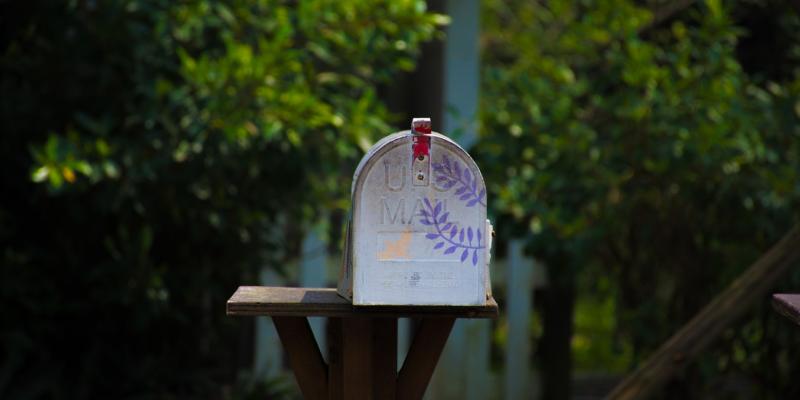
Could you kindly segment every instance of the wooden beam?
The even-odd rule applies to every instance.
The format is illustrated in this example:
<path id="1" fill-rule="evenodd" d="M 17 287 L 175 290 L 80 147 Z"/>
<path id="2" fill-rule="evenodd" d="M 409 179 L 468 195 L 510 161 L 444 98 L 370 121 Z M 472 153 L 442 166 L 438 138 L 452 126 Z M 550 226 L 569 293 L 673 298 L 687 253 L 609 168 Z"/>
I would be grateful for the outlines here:
<path id="1" fill-rule="evenodd" d="M 397 388 L 397 400 L 417 400 L 422 399 L 426 389 L 445 344 L 455 321 L 455 318 L 427 318 L 422 320 L 421 324 L 414 337 L 412 344 L 405 361 L 398 375 Z"/>
<path id="2" fill-rule="evenodd" d="M 710 344 L 715 340 L 718 335 L 749 309 L 751 305 L 762 300 L 767 291 L 793 266 L 800 262 L 800 226 L 795 226 L 776 244 L 753 264 L 724 291 L 715 298 L 643 363 L 639 368 L 625 378 L 609 395 L 609 399 L 637 399 L 650 397 L 674 374 L 683 368 Z"/>
<path id="3" fill-rule="evenodd" d="M 796 324 L 800 325 L 800 294 L 773 294 L 772 301 L 773 307 L 780 313 L 788 318 Z"/>
<path id="4" fill-rule="evenodd" d="M 324 400 L 328 398 L 327 377 L 327 368 L 316 342 L 307 319 L 303 317 L 274 317 L 272 318 L 289 359 L 293 371 L 304 398 L 314 400 Z"/>

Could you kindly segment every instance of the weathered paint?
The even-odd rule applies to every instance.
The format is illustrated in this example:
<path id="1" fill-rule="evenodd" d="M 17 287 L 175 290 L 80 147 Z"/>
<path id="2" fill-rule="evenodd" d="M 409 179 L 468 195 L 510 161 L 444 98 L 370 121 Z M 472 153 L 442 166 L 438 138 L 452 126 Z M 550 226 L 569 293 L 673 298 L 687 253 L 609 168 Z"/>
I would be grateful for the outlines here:
<path id="1" fill-rule="evenodd" d="M 486 219 L 486 189 L 480 170 L 468 154 L 452 140 L 435 132 L 425 136 L 430 138 L 430 154 L 414 154 L 412 148 L 415 136 L 411 131 L 403 131 L 388 136 L 376 144 L 361 161 L 355 172 L 351 192 L 353 202 L 339 289 L 339 293 L 360 305 L 484 305 L 490 289 L 488 283 L 488 257 L 491 241 L 491 226 Z"/>

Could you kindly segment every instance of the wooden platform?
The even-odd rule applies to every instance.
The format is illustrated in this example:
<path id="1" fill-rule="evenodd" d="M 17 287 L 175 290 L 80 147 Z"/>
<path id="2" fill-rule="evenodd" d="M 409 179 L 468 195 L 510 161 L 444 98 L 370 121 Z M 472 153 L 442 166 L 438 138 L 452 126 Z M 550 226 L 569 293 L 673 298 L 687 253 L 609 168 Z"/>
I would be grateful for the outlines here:
<path id="1" fill-rule="evenodd" d="M 772 301 L 773 307 L 780 313 L 788 318 L 796 324 L 800 325 L 800 294 L 773 294 Z"/>
<path id="2" fill-rule="evenodd" d="M 335 289 L 321 288 L 302 288 L 241 286 L 227 302 L 227 314 L 245 316 L 289 316 L 358 317 L 440 317 L 463 318 L 496 318 L 498 314 L 498 306 L 494 299 L 490 298 L 487 305 L 481 306 L 354 306 L 347 300 L 338 295 Z"/>
<path id="3" fill-rule="evenodd" d="M 493 298 L 484 306 L 369 306 L 355 307 L 347 300 L 339 296 L 334 289 L 320 288 L 299 288 L 243 286 L 239 288 L 227 302 L 227 314 L 245 316 L 271 316 L 304 398 L 322 400 L 344 399 L 351 400 L 418 400 L 423 398 L 427 386 L 456 318 L 496 318 L 499 308 Z M 419 318 L 417 329 L 402 367 L 397 370 L 397 319 L 401 317 Z M 328 362 L 324 361 L 306 317 L 329 317 L 329 346 Z"/>

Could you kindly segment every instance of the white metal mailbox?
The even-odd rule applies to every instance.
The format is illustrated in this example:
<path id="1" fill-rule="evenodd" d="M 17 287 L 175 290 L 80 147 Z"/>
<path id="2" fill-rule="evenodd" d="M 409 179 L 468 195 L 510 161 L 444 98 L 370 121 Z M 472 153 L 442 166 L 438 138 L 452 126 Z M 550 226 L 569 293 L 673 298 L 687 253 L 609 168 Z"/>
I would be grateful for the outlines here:
<path id="1" fill-rule="evenodd" d="M 375 144 L 361 160 L 355 172 L 351 191 L 352 206 L 338 291 L 356 305 L 484 305 L 491 294 L 489 272 L 492 226 L 486 218 L 486 188 L 480 171 L 470 156 L 455 142 L 443 135 L 430 131 L 430 119 L 415 118 L 412 122 L 412 129 L 391 134 Z"/>

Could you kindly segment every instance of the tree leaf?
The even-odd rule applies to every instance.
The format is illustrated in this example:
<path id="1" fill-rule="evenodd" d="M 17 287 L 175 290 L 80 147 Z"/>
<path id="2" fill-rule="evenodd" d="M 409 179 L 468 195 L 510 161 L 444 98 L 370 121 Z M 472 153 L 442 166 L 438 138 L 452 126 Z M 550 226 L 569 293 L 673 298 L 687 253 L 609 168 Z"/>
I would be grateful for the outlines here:
<path id="1" fill-rule="evenodd" d="M 450 254 L 454 253 L 457 247 L 457 246 L 454 245 L 445 250 L 444 254 Z"/>
<path id="2" fill-rule="evenodd" d="M 442 224 L 446 222 L 449 215 L 449 212 L 445 212 L 439 217 L 438 222 L 440 224 Z"/>
<path id="3" fill-rule="evenodd" d="M 426 238 L 432 240 L 438 238 L 440 235 L 437 233 L 428 233 L 427 235 L 426 233 Z"/>
<path id="4" fill-rule="evenodd" d="M 461 262 L 464 262 L 466 259 L 468 255 L 469 251 L 468 249 L 464 249 L 461 255 Z"/>
<path id="5" fill-rule="evenodd" d="M 445 243 L 443 242 L 438 242 L 434 247 L 434 249 L 439 249 L 444 246 Z"/>

